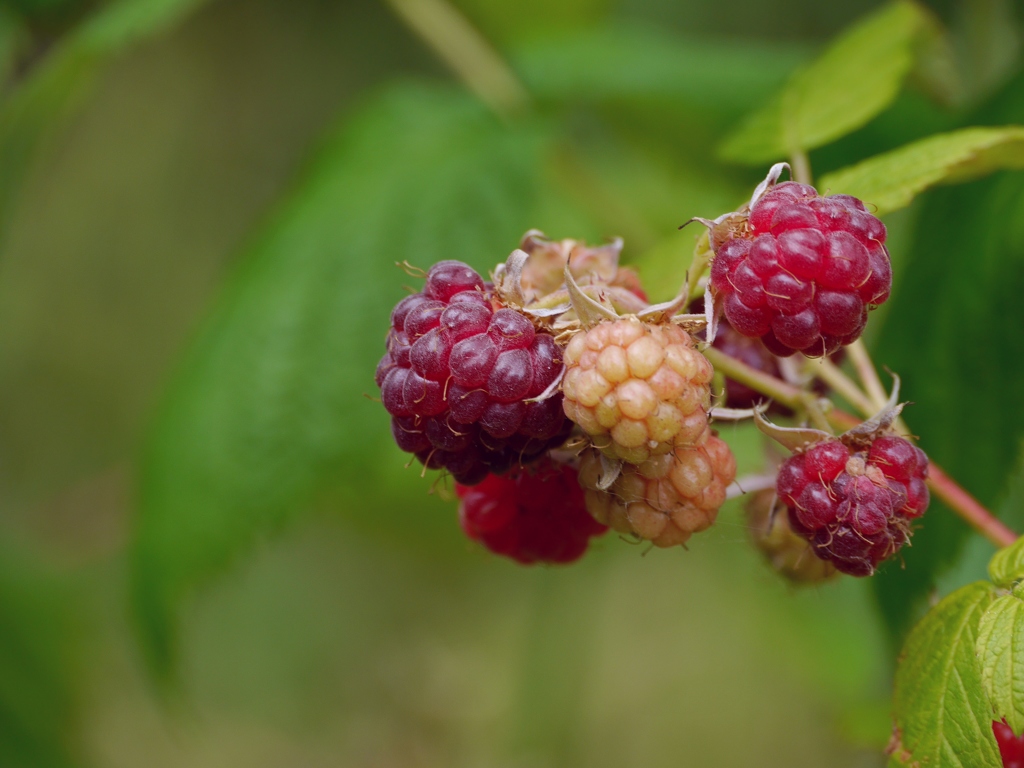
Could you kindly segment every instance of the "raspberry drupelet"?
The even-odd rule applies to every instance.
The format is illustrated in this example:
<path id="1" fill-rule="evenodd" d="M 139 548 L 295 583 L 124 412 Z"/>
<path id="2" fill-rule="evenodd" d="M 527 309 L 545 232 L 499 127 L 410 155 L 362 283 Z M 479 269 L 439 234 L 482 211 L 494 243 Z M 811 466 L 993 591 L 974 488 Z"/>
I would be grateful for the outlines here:
<path id="1" fill-rule="evenodd" d="M 884 223 L 868 212 L 861 201 L 849 195 L 820 196 L 813 187 L 791 181 L 771 186 L 745 213 L 733 214 L 713 229 L 712 242 L 715 252 L 709 285 L 732 327 L 747 337 L 760 338 L 772 353 L 785 357 L 799 351 L 812 358 L 828 355 L 859 338 L 866 324 L 868 310 L 888 300 L 892 277 Z"/>
<path id="2" fill-rule="evenodd" d="M 598 521 L 621 533 L 633 534 L 660 547 L 682 545 L 694 534 L 710 527 L 716 519 L 718 510 L 726 498 L 726 489 L 735 477 L 736 466 L 735 459 L 727 444 L 707 430 L 698 445 L 676 448 L 669 453 L 654 456 L 637 466 L 622 463 L 619 475 L 607 489 L 602 489 L 601 477 L 604 467 L 599 454 L 592 448 L 581 454 L 579 479 L 586 491 L 586 507 Z"/>
<path id="3" fill-rule="evenodd" d="M 879 563 L 893 556 L 909 538 L 911 521 L 921 516 L 929 504 L 929 492 L 925 482 L 928 471 L 928 460 L 924 452 L 905 439 L 894 435 L 876 436 L 869 444 L 846 445 L 841 439 L 828 439 L 790 457 L 780 468 L 777 483 L 777 495 L 787 506 L 791 528 L 810 543 L 818 557 L 830 561 L 841 572 L 856 576 L 872 575 Z"/>
<path id="4" fill-rule="evenodd" d="M 566 374 L 563 383 L 565 413 L 589 436 L 594 445 L 609 457 L 639 465 L 653 456 L 667 454 L 675 447 L 697 445 L 707 433 L 713 367 L 696 348 L 691 336 L 676 325 L 645 323 L 632 315 L 613 320 L 607 320 L 573 337 L 565 351 Z"/>
<path id="5" fill-rule="evenodd" d="M 446 261 L 434 265 L 427 274 L 425 289 L 398 302 L 392 313 L 386 352 L 375 373 L 384 406 L 392 417 L 392 435 L 401 449 L 414 454 L 427 468 L 446 468 L 458 482 L 469 486 L 483 480 L 489 472 L 498 474 L 535 459 L 566 440 L 572 425 L 563 413 L 561 393 L 537 400 L 563 371 L 561 351 L 550 334 L 538 331 L 526 316 L 495 301 L 480 275 L 462 262 Z"/>
<path id="6" fill-rule="evenodd" d="M 461 501 L 459 515 L 461 527 L 468 537 L 481 543 L 494 553 L 506 556 L 524 564 L 542 563 L 568 563 L 579 559 L 587 549 L 591 538 L 602 534 L 608 529 L 590 517 L 584 504 L 584 494 L 577 481 L 577 471 L 571 467 L 546 459 L 528 468 L 517 467 L 504 475 L 489 475 L 478 485 L 471 487 L 457 484 L 456 489 Z"/>

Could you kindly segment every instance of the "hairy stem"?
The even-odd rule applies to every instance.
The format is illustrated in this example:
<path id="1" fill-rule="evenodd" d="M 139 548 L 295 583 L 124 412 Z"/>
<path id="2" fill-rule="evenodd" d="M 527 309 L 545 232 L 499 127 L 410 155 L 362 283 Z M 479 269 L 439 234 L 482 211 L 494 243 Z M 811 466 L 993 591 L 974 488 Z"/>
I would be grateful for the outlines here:
<path id="1" fill-rule="evenodd" d="M 932 492 L 974 529 L 998 547 L 1010 546 L 1018 536 L 961 487 L 936 464 L 931 462 L 928 484 Z M 714 367 L 729 378 L 744 384 L 790 408 L 799 409 L 806 406 L 805 392 L 777 378 L 756 369 L 714 348 L 707 348 L 704 353 Z M 834 407 L 825 417 L 837 429 L 848 429 L 860 423 L 860 418 Z"/>
<path id="2" fill-rule="evenodd" d="M 852 363 L 872 403 L 874 411 L 881 410 L 887 401 L 888 397 L 872 360 L 862 339 L 858 339 L 846 347 Z"/>
<path id="3" fill-rule="evenodd" d="M 870 415 L 878 410 L 871 401 L 849 377 L 839 368 L 826 358 L 822 358 L 815 360 L 808 360 L 806 365 L 809 372 L 826 384 L 861 412 Z"/>

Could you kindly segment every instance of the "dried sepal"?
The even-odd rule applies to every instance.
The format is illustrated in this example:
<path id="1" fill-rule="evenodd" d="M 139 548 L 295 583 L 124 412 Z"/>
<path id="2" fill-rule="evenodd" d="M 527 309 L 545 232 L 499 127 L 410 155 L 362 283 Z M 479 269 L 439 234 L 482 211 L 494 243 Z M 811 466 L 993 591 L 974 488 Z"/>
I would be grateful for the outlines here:
<path id="1" fill-rule="evenodd" d="M 768 421 L 763 414 L 768 406 L 762 405 L 754 409 L 753 417 L 756 425 L 761 432 L 793 452 L 800 452 L 812 445 L 825 440 L 834 439 L 833 435 L 825 431 L 807 427 L 781 427 Z"/>
<path id="2" fill-rule="evenodd" d="M 889 398 L 885 405 L 875 416 L 844 433 L 840 438 L 843 442 L 851 445 L 859 443 L 869 443 L 877 436 L 888 431 L 899 418 L 905 403 L 899 403 L 899 395 L 901 382 L 898 375 L 892 373 L 893 381 L 893 387 Z"/>
<path id="3" fill-rule="evenodd" d="M 636 313 L 642 321 L 656 323 L 662 323 L 674 318 L 677 312 L 689 303 L 689 298 L 686 284 L 684 285 L 676 296 L 672 299 L 668 301 L 650 305 Z"/>
<path id="4" fill-rule="evenodd" d="M 705 287 L 704 298 L 704 309 L 706 328 L 705 341 L 707 345 L 712 345 L 716 338 L 719 321 L 722 313 L 722 308 L 716 301 L 713 293 L 710 288 L 710 283 Z"/>
<path id="5" fill-rule="evenodd" d="M 792 177 L 792 171 L 788 163 L 782 162 L 773 165 L 769 170 L 765 178 L 755 189 L 749 203 L 751 209 L 767 192 L 770 188 L 776 184 L 783 171 L 788 171 Z"/>
<path id="6" fill-rule="evenodd" d="M 593 327 L 605 320 L 616 320 L 619 316 L 616 312 L 588 295 L 579 287 L 567 263 L 564 270 L 565 281 L 569 296 L 569 300 L 582 328 L 588 329 Z"/>
<path id="7" fill-rule="evenodd" d="M 499 265 L 494 271 L 493 276 L 496 292 L 504 303 L 522 307 L 527 303 L 522 284 L 523 270 L 530 256 L 524 251 L 520 249 L 515 249 L 511 253 L 504 264 Z"/>
<path id="8" fill-rule="evenodd" d="M 619 477 L 622 471 L 623 465 L 622 461 L 613 459 L 602 453 L 599 455 L 601 471 L 597 483 L 597 489 L 601 491 L 608 491 Z"/>
<path id="9" fill-rule="evenodd" d="M 757 412 L 757 409 L 739 409 L 716 406 L 709 411 L 709 417 L 714 420 L 733 421 L 738 421 L 753 418 Z"/>

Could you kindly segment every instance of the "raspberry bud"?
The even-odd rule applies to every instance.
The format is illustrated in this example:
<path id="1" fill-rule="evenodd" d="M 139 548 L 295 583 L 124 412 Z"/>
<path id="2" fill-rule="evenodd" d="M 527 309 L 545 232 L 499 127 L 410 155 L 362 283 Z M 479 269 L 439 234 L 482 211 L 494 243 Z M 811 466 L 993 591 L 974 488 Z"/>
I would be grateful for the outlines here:
<path id="1" fill-rule="evenodd" d="M 657 455 L 638 465 L 622 464 L 620 474 L 606 491 L 601 489 L 602 463 L 600 454 L 592 448 L 581 455 L 579 479 L 586 491 L 586 506 L 595 519 L 619 532 L 633 534 L 660 547 L 667 547 L 684 544 L 692 534 L 706 529 L 714 523 L 719 508 L 726 499 L 726 488 L 735 478 L 735 460 L 727 444 L 707 430 L 698 446 L 677 447 L 670 453 Z"/>
<path id="2" fill-rule="evenodd" d="M 894 435 L 881 435 L 869 440 L 846 443 L 841 439 L 828 439 L 790 457 L 780 468 L 777 483 L 778 497 L 787 505 L 790 525 L 795 532 L 811 543 L 817 556 L 833 563 L 841 572 L 856 576 L 871 575 L 879 563 L 895 554 L 909 538 L 911 521 L 924 513 L 930 500 L 925 480 L 928 470 L 928 459 L 922 451 L 905 439 Z"/>
<path id="3" fill-rule="evenodd" d="M 506 556 L 524 564 L 539 562 L 554 563 L 569 563 L 581 557 L 588 547 L 590 538 L 604 533 L 608 529 L 594 520 L 585 509 L 583 492 L 578 483 L 576 469 L 545 460 L 528 468 L 516 468 L 501 476 L 491 474 L 475 487 L 457 485 L 456 489 L 461 501 L 459 512 L 460 525 L 468 537 L 481 543 L 494 553 Z"/>
<path id="4" fill-rule="evenodd" d="M 819 583 L 835 576 L 837 572 L 832 564 L 815 556 L 811 546 L 806 540 L 795 534 L 790 526 L 784 505 L 778 503 L 775 491 L 765 490 L 752 495 L 746 505 L 747 522 L 755 546 L 762 552 L 773 569 L 789 580 L 796 583 Z"/>
<path id="5" fill-rule="evenodd" d="M 393 436 L 400 449 L 414 454 L 429 468 L 446 468 L 458 482 L 469 485 L 482 481 L 488 472 L 502 473 L 519 463 L 529 462 L 565 441 L 572 426 L 563 413 L 560 393 L 543 400 L 536 400 L 562 372 L 561 351 L 550 334 L 536 330 L 527 316 L 511 308 L 497 308 L 482 278 L 468 266 L 455 260 L 436 263 L 428 272 L 424 291 L 404 298 L 393 310 L 386 352 L 375 373 L 384 406 L 391 415 Z"/>
<path id="6" fill-rule="evenodd" d="M 715 253 L 709 283 L 730 324 L 742 335 L 760 339 L 775 355 L 788 356 L 799 350 L 809 357 L 828 355 L 859 338 L 865 326 L 868 310 L 885 302 L 890 294 L 892 271 L 885 244 L 886 230 L 881 221 L 867 212 L 862 201 L 847 195 L 820 196 L 812 186 L 791 182 L 773 185 L 746 211 L 737 214 L 716 227 L 712 237 Z"/>
<path id="7" fill-rule="evenodd" d="M 566 372 L 562 387 L 565 413 L 589 435 L 595 446 L 610 457 L 640 465 L 653 456 L 669 454 L 673 448 L 700 444 L 707 432 L 712 366 L 696 349 L 692 337 L 676 325 L 645 323 L 633 315 L 613 320 L 605 320 L 573 337 L 564 352 Z"/>
<path id="8" fill-rule="evenodd" d="M 992 728 L 1000 753 L 1004 768 L 1024 768 L 1024 736 L 1016 736 L 1010 727 L 1003 721 L 993 721 Z"/>

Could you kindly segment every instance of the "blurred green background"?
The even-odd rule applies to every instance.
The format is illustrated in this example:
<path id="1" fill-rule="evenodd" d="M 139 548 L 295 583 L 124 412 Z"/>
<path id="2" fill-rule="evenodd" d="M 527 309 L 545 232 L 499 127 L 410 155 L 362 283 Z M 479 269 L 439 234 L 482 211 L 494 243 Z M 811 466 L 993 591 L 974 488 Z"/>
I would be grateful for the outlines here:
<path id="1" fill-rule="evenodd" d="M 455 5 L 529 92 L 498 119 L 474 97 L 396 9 L 435 4 L 316 0 L 138 0 L 116 4 L 75 0 L 0 0 L 0 766 L 246 766 L 878 766 L 888 734 L 888 695 L 896 642 L 936 583 L 942 592 L 980 573 L 990 549 L 936 504 L 907 558 L 877 577 L 794 591 L 760 562 L 735 503 L 685 550 L 649 551 L 606 535 L 572 568 L 522 568 L 471 547 L 458 531 L 454 503 L 390 444 L 385 411 L 370 399 L 389 309 L 410 279 L 392 265 L 461 257 L 483 270 L 504 259 L 527 228 L 594 240 L 620 234 L 656 298 L 675 293 L 696 233 L 677 224 L 735 208 L 766 170 L 716 160 L 720 139 L 839 31 L 877 4 L 812 0 L 569 0 L 565 2 L 460 0 Z M 1004 506 L 1015 523 L 1011 476 L 1024 430 L 1020 292 L 1024 292 L 1024 185 L 1016 172 L 934 192 L 888 220 L 897 284 L 893 302 L 868 327 L 880 362 L 901 371 L 922 445 L 986 503 Z M 891 106 L 859 131 L 810 155 L 817 175 L 947 127 L 1024 122 L 1017 8 L 997 0 L 949 0 L 928 5 L 947 30 L 957 73 L 941 87 L 917 70 Z M 759 442 L 748 428 L 724 429 L 748 472 L 759 468 Z"/>

